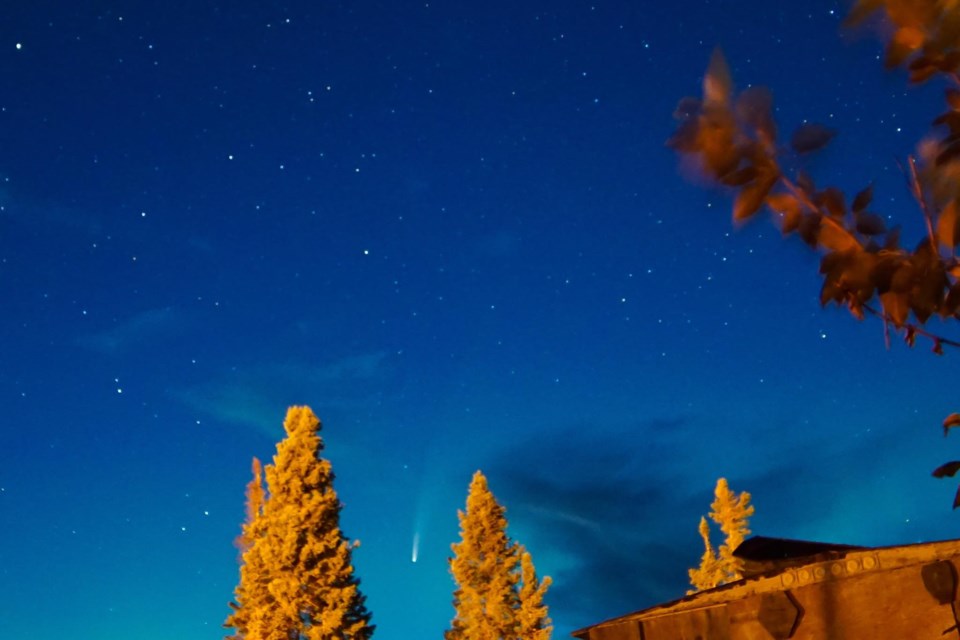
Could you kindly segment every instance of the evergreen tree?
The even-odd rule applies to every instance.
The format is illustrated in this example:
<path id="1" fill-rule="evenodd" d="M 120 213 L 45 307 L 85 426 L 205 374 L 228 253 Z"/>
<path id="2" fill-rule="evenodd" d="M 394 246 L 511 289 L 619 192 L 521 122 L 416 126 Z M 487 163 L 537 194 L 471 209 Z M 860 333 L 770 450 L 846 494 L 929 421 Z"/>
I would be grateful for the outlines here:
<path id="1" fill-rule="evenodd" d="M 521 549 L 520 555 L 522 584 L 519 595 L 520 603 L 517 618 L 519 627 L 518 638 L 522 640 L 549 640 L 552 632 L 551 620 L 548 616 L 548 608 L 543 602 L 543 597 L 552 582 L 550 577 L 545 577 L 542 581 L 538 580 L 531 556 L 525 549 Z"/>
<path id="2" fill-rule="evenodd" d="M 687 570 L 693 589 L 687 593 L 694 593 L 698 591 L 715 587 L 721 582 L 723 577 L 720 563 L 709 537 L 709 527 L 706 517 L 701 517 L 699 531 L 705 548 L 699 567 Z"/>
<path id="3" fill-rule="evenodd" d="M 319 457 L 323 448 L 319 421 L 308 407 L 290 407 L 284 423 L 286 436 L 279 444 L 272 463 L 264 469 L 266 489 L 262 485 L 259 461 L 254 460 L 254 477 L 247 489 L 247 519 L 239 542 L 242 552 L 241 578 L 235 592 L 234 611 L 224 625 L 236 631 L 231 637 L 237 640 L 368 640 L 374 631 L 351 562 L 351 551 L 356 545 L 349 542 L 339 528 L 339 516 L 342 506 L 333 487 L 334 475 L 329 461 Z"/>
<path id="4" fill-rule="evenodd" d="M 539 583 L 529 555 L 507 536 L 505 510 L 490 492 L 485 476 L 477 470 L 470 484 L 465 511 L 458 512 L 461 531 L 461 541 L 452 545 L 453 556 L 450 560 L 450 569 L 457 587 L 453 603 L 456 612 L 451 628 L 445 632 L 445 640 L 513 640 L 518 638 L 544 640 L 550 637 L 550 622 L 542 598 L 550 582 L 548 577 Z"/>
<path id="5" fill-rule="evenodd" d="M 710 516 L 713 521 L 718 524 L 725 537 L 725 543 L 719 547 L 718 557 L 724 576 L 724 582 L 729 582 L 740 579 L 742 575 L 742 561 L 734 556 L 734 552 L 750 533 L 748 526 L 748 518 L 754 514 L 754 508 L 750 503 L 751 495 L 746 492 L 741 492 L 738 496 L 731 491 L 725 478 L 720 478 L 715 488 L 715 499 L 711 506 L 712 510 Z"/>
<path id="6" fill-rule="evenodd" d="M 731 491 L 726 478 L 719 478 L 715 488 L 715 498 L 711 506 L 710 518 L 718 525 L 725 536 L 725 541 L 716 552 L 709 539 L 709 526 L 705 518 L 701 518 L 699 529 L 705 548 L 699 567 L 687 571 L 695 591 L 711 588 L 737 580 L 742 577 L 742 561 L 732 554 L 750 533 L 748 526 L 748 518 L 754 514 L 754 508 L 750 503 L 751 495 L 744 491 L 738 495 Z"/>

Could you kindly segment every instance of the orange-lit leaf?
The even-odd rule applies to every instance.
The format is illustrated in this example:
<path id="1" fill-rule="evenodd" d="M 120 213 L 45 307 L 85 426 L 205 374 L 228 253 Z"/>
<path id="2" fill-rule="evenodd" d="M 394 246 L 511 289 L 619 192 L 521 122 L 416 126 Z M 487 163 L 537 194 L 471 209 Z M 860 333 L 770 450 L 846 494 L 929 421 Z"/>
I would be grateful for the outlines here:
<path id="1" fill-rule="evenodd" d="M 758 212 L 766 199 L 769 192 L 777 181 L 777 175 L 760 175 L 755 181 L 743 187 L 736 197 L 734 204 L 733 217 L 735 222 L 744 222 Z"/>
<path id="2" fill-rule="evenodd" d="M 732 81 L 729 67 L 720 48 L 716 48 L 713 52 L 706 72 L 704 77 L 703 86 L 704 101 L 708 103 L 729 104 L 732 93 Z"/>
<path id="3" fill-rule="evenodd" d="M 943 428 L 944 436 L 946 437 L 950 429 L 954 427 L 960 426 L 960 414 L 956 413 L 951 413 L 944 419 L 943 424 Z"/>
<path id="4" fill-rule="evenodd" d="M 806 123 L 797 128 L 791 139 L 791 146 L 796 153 L 803 154 L 818 150 L 827 145 L 837 132 L 822 125 L 813 123 Z"/>
<path id="5" fill-rule="evenodd" d="M 856 238 L 845 228 L 840 224 L 827 219 L 821 223 L 818 237 L 818 241 L 823 247 L 832 251 L 843 252 L 861 248 Z"/>
<path id="6" fill-rule="evenodd" d="M 781 217 L 781 230 L 784 235 L 788 234 L 796 230 L 801 221 L 801 205 L 798 199 L 791 194 L 785 193 L 775 193 L 768 195 L 766 203 L 768 207 Z"/>
<path id="7" fill-rule="evenodd" d="M 903 327 L 906 322 L 909 310 L 906 294 L 893 291 L 887 291 L 879 295 L 885 315 L 898 329 Z"/>
<path id="8" fill-rule="evenodd" d="M 924 33 L 920 28 L 912 26 L 903 26 L 894 33 L 893 37 L 893 41 L 907 49 L 911 50 L 915 50 L 921 47 L 924 41 Z"/>

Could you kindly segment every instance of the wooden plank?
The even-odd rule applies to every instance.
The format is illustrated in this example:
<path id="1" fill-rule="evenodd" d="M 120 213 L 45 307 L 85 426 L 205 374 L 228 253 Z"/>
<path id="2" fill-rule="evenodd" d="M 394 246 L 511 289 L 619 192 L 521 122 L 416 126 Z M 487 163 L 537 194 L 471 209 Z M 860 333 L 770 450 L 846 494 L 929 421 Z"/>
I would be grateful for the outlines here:
<path id="1" fill-rule="evenodd" d="M 729 619 L 726 606 L 717 606 L 653 618 L 642 622 L 643 640 L 731 640 Z"/>

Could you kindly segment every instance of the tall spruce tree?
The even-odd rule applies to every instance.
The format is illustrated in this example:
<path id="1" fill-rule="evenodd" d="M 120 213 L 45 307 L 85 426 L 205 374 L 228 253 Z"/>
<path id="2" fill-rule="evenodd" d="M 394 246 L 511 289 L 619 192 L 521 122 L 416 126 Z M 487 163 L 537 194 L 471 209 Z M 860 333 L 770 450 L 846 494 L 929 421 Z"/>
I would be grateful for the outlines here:
<path id="1" fill-rule="evenodd" d="M 456 585 L 453 604 L 456 612 L 450 629 L 445 632 L 445 640 L 513 640 L 517 639 L 546 640 L 550 637 L 551 629 L 546 607 L 541 600 L 551 580 L 547 577 L 538 582 L 529 554 L 507 536 L 505 510 L 490 492 L 485 476 L 477 470 L 470 484 L 465 511 L 458 512 L 461 531 L 461 541 L 452 545 L 453 556 L 450 560 L 450 569 Z"/>
<path id="2" fill-rule="evenodd" d="M 339 528 L 339 517 L 342 506 L 333 487 L 334 475 L 329 461 L 320 457 L 323 447 L 319 432 L 320 422 L 308 407 L 290 407 L 284 422 L 286 437 L 279 443 L 272 463 L 264 469 L 266 488 L 262 484 L 259 461 L 253 461 L 254 477 L 247 489 L 247 519 L 239 540 L 242 556 L 240 582 L 236 588 L 232 614 L 226 619 L 225 626 L 234 629 L 233 640 L 368 640 L 374 631 L 351 561 L 351 551 L 358 545 L 350 543 Z"/>
<path id="3" fill-rule="evenodd" d="M 711 588 L 737 580 L 742 577 L 742 562 L 732 554 L 749 534 L 748 520 L 754 513 L 754 508 L 750 503 L 751 495 L 745 491 L 737 495 L 730 489 L 726 478 L 719 478 L 715 488 L 715 498 L 711 505 L 710 517 L 720 528 L 725 537 L 724 542 L 716 552 L 709 539 L 709 526 L 705 518 L 701 518 L 699 531 L 706 547 L 699 566 L 688 571 L 691 583 L 696 591 Z"/>

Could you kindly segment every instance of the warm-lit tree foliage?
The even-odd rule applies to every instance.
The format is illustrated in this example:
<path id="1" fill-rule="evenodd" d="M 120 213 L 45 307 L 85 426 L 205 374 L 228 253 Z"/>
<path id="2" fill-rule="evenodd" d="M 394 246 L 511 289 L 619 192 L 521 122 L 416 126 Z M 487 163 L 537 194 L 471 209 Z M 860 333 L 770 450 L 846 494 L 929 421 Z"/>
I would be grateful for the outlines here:
<path id="1" fill-rule="evenodd" d="M 283 424 L 287 435 L 278 445 L 272 464 L 263 469 L 266 485 L 264 489 L 259 460 L 253 460 L 253 479 L 247 489 L 247 519 L 238 542 L 242 552 L 242 564 L 232 613 L 224 624 L 235 632 L 230 638 L 237 640 L 365 640 L 373 636 L 373 628 L 351 561 L 351 551 L 356 545 L 349 542 L 339 528 L 339 517 L 342 506 L 333 487 L 334 475 L 329 461 L 319 457 L 323 448 L 319 421 L 308 407 L 291 407 Z"/>
<path id="2" fill-rule="evenodd" d="M 711 506 L 710 518 L 718 525 L 725 538 L 723 543 L 716 552 L 709 539 L 709 527 L 706 518 L 701 518 L 699 529 L 705 547 L 700 566 L 687 571 L 695 591 L 711 588 L 737 580 L 742 577 L 742 562 L 732 554 L 750 533 L 748 526 L 749 517 L 754 514 L 754 508 L 750 503 L 751 495 L 745 491 L 737 495 L 730 489 L 726 478 L 719 478 L 715 488 L 715 498 Z"/>
<path id="3" fill-rule="evenodd" d="M 547 609 L 541 600 L 551 580 L 538 581 L 529 553 L 507 536 L 505 511 L 489 489 L 485 476 L 477 470 L 470 484 L 465 511 L 459 511 L 461 541 L 452 545 L 453 556 L 450 560 L 450 569 L 456 585 L 453 602 L 456 612 L 451 628 L 445 632 L 445 640 L 545 640 L 550 637 L 551 629 Z"/>
<path id="4" fill-rule="evenodd" d="M 548 608 L 543 602 L 543 597 L 551 583 L 551 579 L 548 575 L 542 581 L 538 579 L 530 553 L 521 548 L 520 558 L 521 564 L 521 584 L 519 596 L 520 600 L 517 618 L 519 628 L 517 637 L 521 640 L 549 640 L 552 632 L 551 620 L 548 616 Z"/>
<path id="5" fill-rule="evenodd" d="M 706 517 L 701 517 L 698 530 L 703 542 L 705 549 L 698 567 L 689 569 L 688 573 L 693 589 L 687 592 L 692 593 L 698 591 L 713 588 L 723 581 L 723 572 L 715 550 L 710 540 L 709 526 Z"/>
<path id="6" fill-rule="evenodd" d="M 887 345 L 894 331 L 912 347 L 920 336 L 930 341 L 934 352 L 942 355 L 944 346 L 959 347 L 960 343 L 925 329 L 928 319 L 936 315 L 945 320 L 960 319 L 960 260 L 956 254 L 960 239 L 960 3 L 956 0 L 857 0 L 847 21 L 849 27 L 874 18 L 885 23 L 887 68 L 905 67 L 913 84 L 939 78 L 946 81 L 946 111 L 933 120 L 934 131 L 918 145 L 917 153 L 906 158 L 903 169 L 926 226 L 926 235 L 911 248 L 901 244 L 898 228 L 888 230 L 884 217 L 871 211 L 872 185 L 861 189 L 849 202 L 839 187 L 819 187 L 803 169 L 791 172 L 786 168 L 828 144 L 835 132 L 821 125 L 809 123 L 798 126 L 786 146 L 780 142 L 772 114 L 772 95 L 762 87 L 751 87 L 736 95 L 724 57 L 716 51 L 704 77 L 702 98 L 683 98 L 677 108 L 678 130 L 667 144 L 694 161 L 710 179 L 734 192 L 733 216 L 736 223 L 746 221 L 765 208 L 771 212 L 785 235 L 795 234 L 823 255 L 819 268 L 823 277 L 820 304 L 834 303 L 845 307 L 860 320 L 867 313 L 881 318 Z M 936 468 L 935 477 L 953 476 L 960 468 L 960 460 Z M 960 423 L 951 416 L 944 423 L 945 430 Z M 960 506 L 959 489 L 953 507 Z"/>

